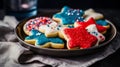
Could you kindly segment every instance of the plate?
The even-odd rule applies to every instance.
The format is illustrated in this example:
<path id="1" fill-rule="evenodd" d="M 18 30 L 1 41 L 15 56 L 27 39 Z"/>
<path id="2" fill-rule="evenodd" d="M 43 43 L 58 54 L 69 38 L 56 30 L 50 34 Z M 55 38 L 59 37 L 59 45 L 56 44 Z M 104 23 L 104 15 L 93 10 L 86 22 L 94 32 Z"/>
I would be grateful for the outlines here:
<path id="1" fill-rule="evenodd" d="M 67 57 L 76 56 L 87 55 L 92 54 L 96 52 L 100 52 L 98 51 L 105 49 L 114 38 L 115 38 L 117 30 L 116 29 L 115 25 L 109 21 L 107 20 L 110 25 L 110 30 L 109 28 L 106 34 L 105 33 L 106 40 L 99 45 L 100 46 L 95 46 L 85 49 L 79 49 L 73 50 L 63 49 L 59 49 L 45 48 L 40 48 L 33 45 L 29 44 L 25 42 L 24 43 L 24 38 L 28 35 L 26 35 L 23 30 L 23 26 L 26 22 L 27 21 L 32 18 L 38 17 L 40 16 L 35 16 L 33 17 L 32 17 L 25 19 L 18 24 L 15 29 L 15 33 L 18 39 L 20 44 L 24 47 L 27 48 L 32 51 L 43 55 L 46 55 L 58 57 Z"/>

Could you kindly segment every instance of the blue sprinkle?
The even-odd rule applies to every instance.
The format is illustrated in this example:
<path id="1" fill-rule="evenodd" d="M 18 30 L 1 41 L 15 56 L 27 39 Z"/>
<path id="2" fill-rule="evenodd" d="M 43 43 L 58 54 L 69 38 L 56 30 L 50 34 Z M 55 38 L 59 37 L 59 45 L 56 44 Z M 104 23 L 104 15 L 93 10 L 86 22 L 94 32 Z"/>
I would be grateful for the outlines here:
<path id="1" fill-rule="evenodd" d="M 60 30 L 58 26 L 57 29 L 58 30 Z"/>
<path id="2" fill-rule="evenodd" d="M 61 25 L 58 25 L 58 27 L 61 27 Z"/>
<path id="3" fill-rule="evenodd" d="M 46 26 L 49 27 L 49 25 Z"/>

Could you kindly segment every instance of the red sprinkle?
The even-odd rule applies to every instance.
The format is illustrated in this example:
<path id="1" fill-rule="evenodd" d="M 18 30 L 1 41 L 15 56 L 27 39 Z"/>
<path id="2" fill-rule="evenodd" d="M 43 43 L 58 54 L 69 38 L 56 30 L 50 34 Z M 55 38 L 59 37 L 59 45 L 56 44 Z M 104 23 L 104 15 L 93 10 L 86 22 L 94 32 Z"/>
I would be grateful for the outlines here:
<path id="1" fill-rule="evenodd" d="M 38 30 L 39 26 L 42 25 L 50 24 L 51 23 L 51 19 L 47 17 L 36 17 L 38 18 L 31 19 L 28 21 L 26 26 L 27 30 L 31 31 L 33 28 L 37 30 Z"/>
<path id="2" fill-rule="evenodd" d="M 97 40 L 98 39 L 94 36 L 90 34 L 86 31 L 84 27 L 77 27 L 75 28 L 68 28 L 64 29 L 64 33 L 67 38 L 67 43 L 68 49 L 71 49 L 77 47 L 84 48 L 82 49 L 88 48 L 96 44 Z M 74 33 L 73 34 L 73 32 L 74 32 Z"/>

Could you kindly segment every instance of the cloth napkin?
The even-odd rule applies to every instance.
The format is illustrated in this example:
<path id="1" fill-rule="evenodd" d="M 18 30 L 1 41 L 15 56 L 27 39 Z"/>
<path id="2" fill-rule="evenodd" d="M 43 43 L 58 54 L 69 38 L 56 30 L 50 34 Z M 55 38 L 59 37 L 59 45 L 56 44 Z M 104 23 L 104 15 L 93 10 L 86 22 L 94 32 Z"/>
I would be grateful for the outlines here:
<path id="1" fill-rule="evenodd" d="M 0 67 L 87 67 L 95 63 L 96 62 L 101 60 L 105 58 L 116 51 L 120 46 L 120 34 L 118 31 L 116 37 L 111 41 L 112 42 L 108 44 L 110 45 L 106 47 L 105 50 L 92 54 L 78 57 L 68 58 L 62 58 L 46 56 L 38 54 L 28 50 L 28 49 L 25 48 L 20 45 L 14 33 L 14 29 L 18 23 L 18 22 L 15 17 L 11 16 L 5 16 L 3 20 L 0 21 Z"/>

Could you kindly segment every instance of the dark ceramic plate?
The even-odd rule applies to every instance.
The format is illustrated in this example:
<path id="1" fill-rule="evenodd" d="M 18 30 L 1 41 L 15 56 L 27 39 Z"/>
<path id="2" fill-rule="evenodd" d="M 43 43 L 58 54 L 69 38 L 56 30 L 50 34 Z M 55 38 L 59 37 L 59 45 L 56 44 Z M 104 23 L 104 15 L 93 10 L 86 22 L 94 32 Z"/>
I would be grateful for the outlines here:
<path id="1" fill-rule="evenodd" d="M 24 20 L 17 25 L 15 31 L 17 37 L 20 43 L 23 47 L 25 47 L 34 52 L 44 55 L 54 56 L 61 57 L 76 56 L 85 55 L 92 54 L 101 50 L 105 49 L 105 47 L 109 45 L 109 43 L 113 40 L 116 35 L 116 31 L 117 33 L 116 28 L 111 22 L 109 22 L 110 26 L 110 28 L 105 35 L 106 39 L 104 42 L 103 42 L 98 46 L 94 46 L 90 48 L 86 49 L 79 49 L 73 50 L 63 49 L 59 49 L 45 48 L 39 48 L 33 45 L 29 44 L 25 42 L 24 41 L 25 36 L 26 36 L 24 32 L 23 31 L 23 26 L 26 22 L 27 21 L 32 18 L 36 17 L 38 16 L 35 16 Z"/>

